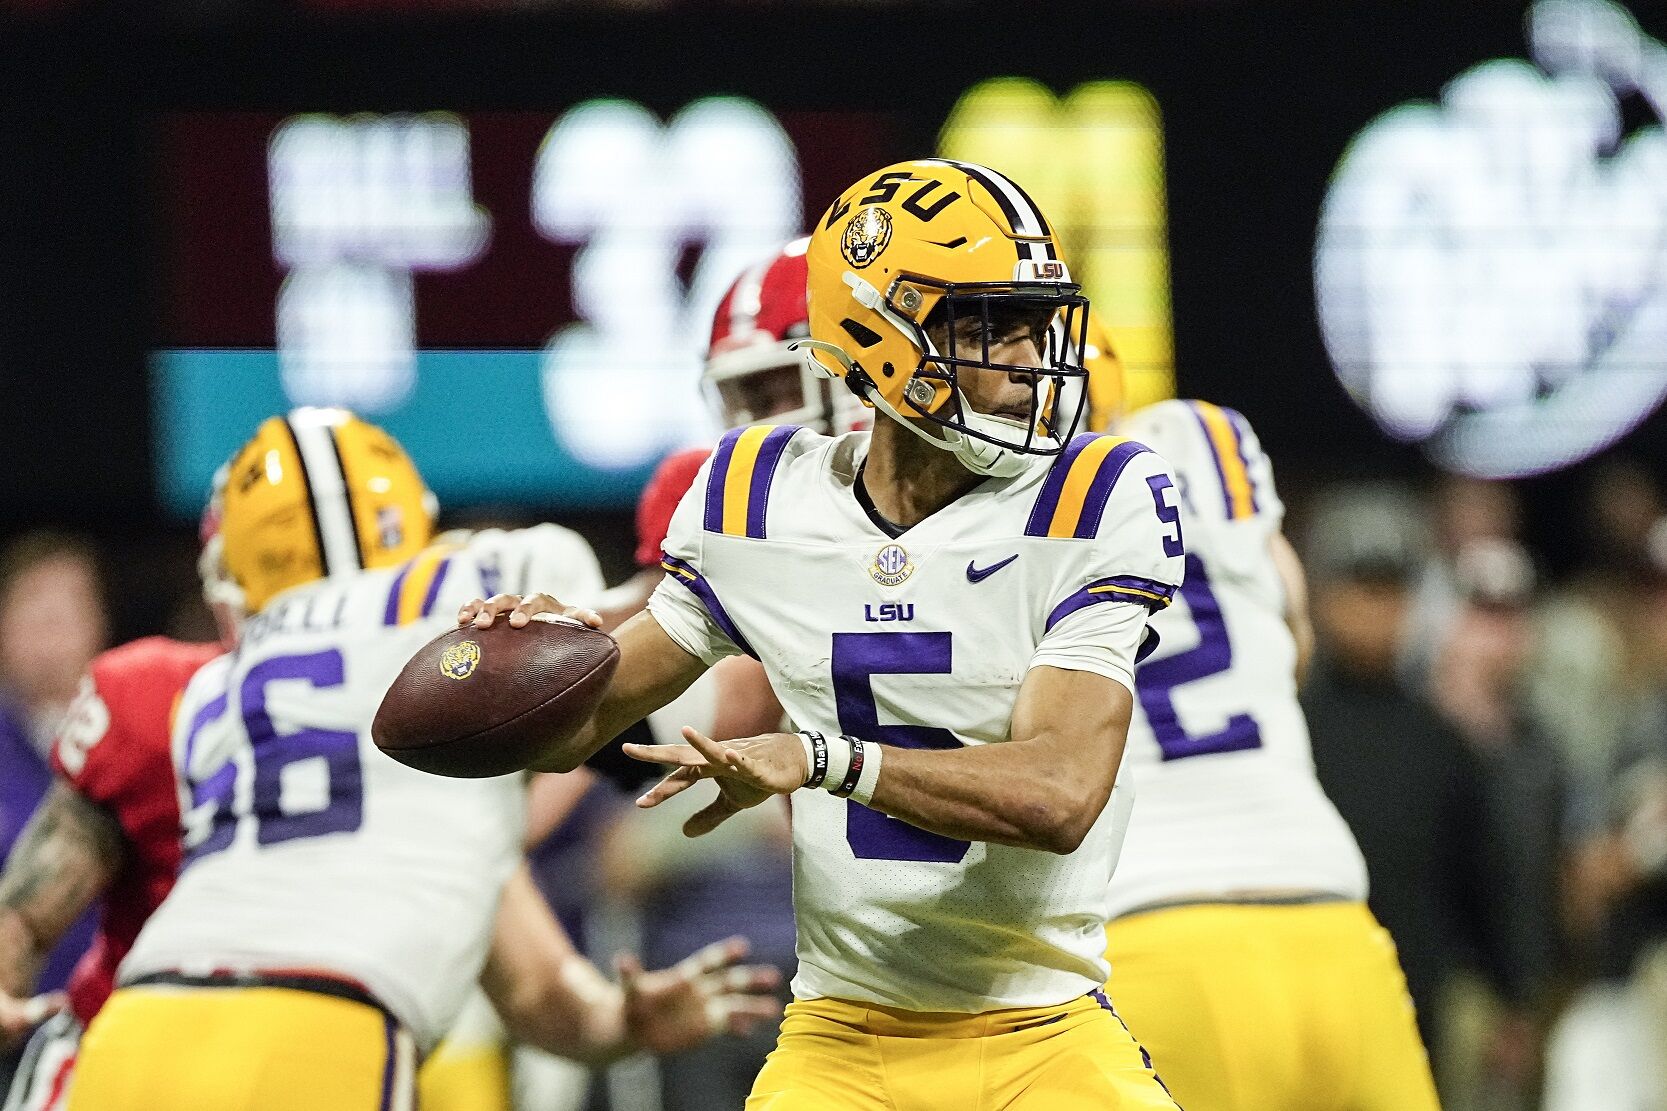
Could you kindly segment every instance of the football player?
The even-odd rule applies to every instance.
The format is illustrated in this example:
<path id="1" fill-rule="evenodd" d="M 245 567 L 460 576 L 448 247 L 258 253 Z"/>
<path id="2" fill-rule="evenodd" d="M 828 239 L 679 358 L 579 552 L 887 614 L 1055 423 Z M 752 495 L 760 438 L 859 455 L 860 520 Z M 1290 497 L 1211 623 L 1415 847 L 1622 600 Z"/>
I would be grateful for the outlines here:
<path id="1" fill-rule="evenodd" d="M 170 714 L 191 675 L 223 650 L 218 644 L 190 644 L 152 636 L 106 652 L 94 660 L 54 742 L 51 759 L 59 777 L 0 878 L 0 971 L 0 990 L 17 997 L 33 986 L 40 962 L 83 911 L 104 894 L 99 932 L 68 984 L 68 1012 L 57 1016 L 32 1039 L 6 1105 L 7 1111 L 34 1111 L 61 1106 L 80 1033 L 113 990 L 115 971 L 143 924 L 171 887 L 180 856 L 178 799 L 175 793 L 169 739 Z"/>
<path id="2" fill-rule="evenodd" d="M 1303 568 L 1281 531 L 1282 510 L 1269 461 L 1242 415 L 1202 401 L 1173 400 L 1146 407 L 1119 428 L 1162 453 L 1178 478 L 1187 544 L 1185 577 L 1175 604 L 1152 618 L 1160 646 L 1138 671 L 1136 708 L 1128 739 L 1129 768 L 1139 793 L 1118 870 L 1110 885 L 1109 987 L 1134 1031 L 1154 1054 L 1180 1104 L 1214 1111 L 1420 1111 L 1439 1107 L 1393 942 L 1366 907 L 1366 870 L 1353 836 L 1317 782 L 1297 689 L 1311 643 Z"/>
<path id="3" fill-rule="evenodd" d="M 116 1111 L 410 1108 L 414 1065 L 450 1025 L 477 976 L 513 1033 L 534 1044 L 593 1061 L 641 1047 L 672 1050 L 703 1040 L 721 1022 L 741 1028 L 774 1008 L 752 994 L 769 985 L 770 971 L 725 968 L 740 956 L 738 944 L 715 946 L 670 971 L 647 973 L 628 960 L 617 988 L 574 952 L 520 864 L 524 786 L 519 776 L 447 785 L 382 756 L 369 739 L 369 724 L 383 692 L 410 653 L 444 627 L 456 603 L 485 589 L 550 582 L 592 597 L 600 584 L 594 557 L 578 536 L 553 526 L 476 534 L 465 546 L 431 546 L 434 501 L 401 447 L 384 432 L 340 410 L 301 410 L 266 421 L 230 464 L 223 493 L 222 562 L 243 612 L 238 649 L 197 671 L 180 702 L 172 739 L 185 830 L 179 881 L 144 927 L 119 972 L 119 987 L 88 1030 L 70 1089 L 69 1107 Z"/>
<path id="4" fill-rule="evenodd" d="M 828 438 L 791 426 L 753 426 L 727 434 L 678 509 L 665 546 L 666 576 L 645 612 L 619 628 L 620 662 L 593 721 L 570 741 L 551 745 L 540 762 L 567 769 L 728 655 L 757 657 L 801 733 L 770 733 L 721 744 L 686 728 L 687 745 L 629 746 L 634 755 L 675 768 L 639 801 L 651 807 L 702 779 L 716 779 L 720 794 L 684 827 L 696 835 L 775 794 L 792 794 L 799 971 L 781 1036 L 747 1103 L 752 1111 L 827 1108 L 899 1111 L 996 1106 L 1021 1111 L 1175 1107 L 1103 993 L 1105 888 L 1118 852 L 1126 793 L 1115 788 L 1149 610 L 1166 605 L 1181 579 L 1183 549 L 1172 482 L 1161 458 L 1135 441 L 1075 432 L 1081 407 L 1054 404 L 1081 377 L 1085 301 L 1069 276 L 1048 223 L 1020 188 L 1001 174 L 970 164 L 928 159 L 890 166 L 849 188 L 817 223 L 807 250 L 811 355 L 817 367 L 879 411 L 873 430 Z M 599 624 L 598 615 L 543 595 L 496 597 L 464 606 L 460 621 L 521 627 L 542 611 Z M 1053 340 L 1056 317 L 1073 343 Z"/>

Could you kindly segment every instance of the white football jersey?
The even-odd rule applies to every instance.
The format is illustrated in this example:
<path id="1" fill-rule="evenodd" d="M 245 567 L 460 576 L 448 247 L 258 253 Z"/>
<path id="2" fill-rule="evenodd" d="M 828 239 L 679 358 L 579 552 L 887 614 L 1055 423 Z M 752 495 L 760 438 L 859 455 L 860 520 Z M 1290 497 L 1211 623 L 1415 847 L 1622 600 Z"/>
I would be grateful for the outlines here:
<path id="1" fill-rule="evenodd" d="M 378 751 L 369 728 L 386 689 L 419 646 L 453 626 L 459 605 L 475 596 L 543 591 L 584 604 L 603 586 L 595 558 L 581 537 L 551 524 L 518 531 L 477 533 L 462 547 L 435 545 L 402 566 L 318 581 L 284 592 L 246 623 L 238 650 L 195 674 L 178 709 L 172 744 L 180 780 L 185 856 L 178 883 L 144 929 L 121 969 L 122 981 L 155 972 L 312 970 L 357 980 L 409 1027 L 421 1047 L 434 1044 L 453 1020 L 483 966 L 501 888 L 521 856 L 525 791 L 521 775 L 458 781 L 411 770 Z"/>
<path id="2" fill-rule="evenodd" d="M 1159 645 L 1138 671 L 1136 709 L 1125 760 L 1139 794 L 1118 873 L 1111 885 L 1113 915 L 1144 906 L 1251 891 L 1301 890 L 1363 900 L 1366 894 L 1366 869 L 1353 837 L 1315 777 L 1309 739 L 1294 680 L 1296 645 L 1285 623 L 1285 591 L 1268 547 L 1281 525 L 1283 509 L 1274 487 L 1271 464 L 1241 414 L 1203 402 L 1172 400 L 1147 407 L 1128 418 L 1119 431 L 1149 444 L 1170 462 L 1180 487 L 1187 573 L 1173 605 L 1152 617 Z"/>
<path id="3" fill-rule="evenodd" d="M 1102 673 L 1128 686 L 1150 606 L 1165 603 L 1182 574 L 1175 494 L 1163 460 L 1138 443 L 1093 434 L 1076 438 L 1058 461 L 1038 458 L 1017 477 L 990 479 L 896 537 L 865 512 L 854 485 L 869 444 L 866 431 L 830 439 L 793 427 L 755 427 L 729 433 L 679 506 L 666 541 L 666 576 L 648 610 L 678 643 L 707 662 L 744 651 L 761 660 L 777 695 L 797 726 L 903 747 L 946 748 L 1007 742 L 1017 690 L 1031 667 L 1041 664 Z M 968 1012 L 1059 1003 L 1102 985 L 1107 886 L 1117 856 L 1129 795 L 1120 788 L 1081 847 L 1070 855 L 941 837 L 821 790 L 792 795 L 799 970 L 792 989 L 799 998 L 830 997 L 924 1011 Z"/>

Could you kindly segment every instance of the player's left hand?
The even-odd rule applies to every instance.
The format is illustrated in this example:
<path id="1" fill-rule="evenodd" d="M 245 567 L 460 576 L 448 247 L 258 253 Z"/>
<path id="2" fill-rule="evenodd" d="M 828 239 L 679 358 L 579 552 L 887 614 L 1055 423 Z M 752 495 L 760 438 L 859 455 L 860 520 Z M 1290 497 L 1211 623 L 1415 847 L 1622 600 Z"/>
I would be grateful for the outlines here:
<path id="1" fill-rule="evenodd" d="M 770 733 L 718 743 L 692 727 L 683 727 L 686 745 L 651 745 L 625 744 L 622 750 L 635 759 L 676 768 L 636 801 L 640 808 L 653 808 L 705 778 L 717 781 L 720 796 L 686 822 L 683 831 L 690 837 L 710 832 L 729 817 L 774 795 L 790 793 L 804 784 L 808 771 L 800 738 L 793 733 Z"/>
<path id="2" fill-rule="evenodd" d="M 749 951 L 748 941 L 739 936 L 713 943 L 665 970 L 645 971 L 635 955 L 623 955 L 615 962 L 622 981 L 625 1034 L 633 1046 L 661 1055 L 691 1048 L 722 1032 L 745 1036 L 759 1023 L 778 1018 L 782 1007 L 773 993 L 780 977 L 774 966 L 739 964 Z"/>
<path id="3" fill-rule="evenodd" d="M 42 1021 L 67 1007 L 67 997 L 61 993 L 55 993 L 27 998 L 16 998 L 0 990 L 0 1053 L 10 1049 Z"/>

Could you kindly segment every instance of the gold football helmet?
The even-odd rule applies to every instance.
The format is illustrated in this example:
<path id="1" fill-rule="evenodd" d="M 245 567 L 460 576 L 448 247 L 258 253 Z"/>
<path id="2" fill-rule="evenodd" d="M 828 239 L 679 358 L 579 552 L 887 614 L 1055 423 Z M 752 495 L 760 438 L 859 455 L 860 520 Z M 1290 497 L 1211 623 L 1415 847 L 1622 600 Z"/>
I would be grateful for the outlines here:
<path id="1" fill-rule="evenodd" d="M 414 556 L 430 543 L 437 509 L 436 501 L 402 447 L 386 432 L 343 409 L 303 408 L 266 420 L 227 465 L 222 486 L 217 481 L 218 525 L 211 545 L 205 544 L 205 558 L 236 593 L 221 585 L 215 596 L 248 614 L 257 613 L 278 593 L 316 579 L 397 564 Z"/>
<path id="2" fill-rule="evenodd" d="M 1023 465 L 1019 456 L 1059 454 L 1080 421 L 1084 405 L 1087 302 L 1071 279 L 1047 220 L 1021 188 L 999 173 L 970 163 L 930 159 L 891 165 L 848 188 L 812 230 L 807 256 L 811 339 L 798 345 L 821 372 L 844 381 L 853 393 L 982 474 L 1013 474 Z M 1030 419 L 1023 423 L 977 412 L 967 403 L 956 376 L 969 369 L 1028 375 L 1034 380 Z M 1051 319 L 1040 367 L 993 362 L 990 357 L 991 317 L 1016 313 Z M 977 348 L 958 349 L 956 322 L 970 316 L 982 320 Z M 943 328 L 947 349 L 939 351 L 928 334 Z"/>
<path id="3" fill-rule="evenodd" d="M 1123 364 L 1113 345 L 1109 331 L 1098 313 L 1089 311 L 1085 346 L 1082 353 L 1082 362 L 1086 369 L 1087 413 L 1088 426 L 1091 431 L 1104 432 L 1121 420 L 1125 412 L 1127 391 Z"/>

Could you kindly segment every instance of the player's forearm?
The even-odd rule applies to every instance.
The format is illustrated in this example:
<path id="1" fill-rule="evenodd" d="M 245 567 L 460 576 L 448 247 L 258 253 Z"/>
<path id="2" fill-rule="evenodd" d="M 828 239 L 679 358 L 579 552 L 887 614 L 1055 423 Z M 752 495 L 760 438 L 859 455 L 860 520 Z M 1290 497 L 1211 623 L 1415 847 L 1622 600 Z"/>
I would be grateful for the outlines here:
<path id="1" fill-rule="evenodd" d="M 871 807 L 925 830 L 961 840 L 983 841 L 1060 853 L 1071 853 L 1082 843 L 1109 799 L 1112 777 L 1073 775 L 1071 759 L 1058 758 L 1081 739 L 1056 734 L 1037 737 L 1023 742 L 945 750 L 886 748 Z M 1109 766 L 1115 768 L 1121 753 L 1121 742 Z"/>
<path id="2" fill-rule="evenodd" d="M 602 1065 L 627 1054 L 631 1049 L 625 1034 L 621 991 L 605 979 L 592 963 L 572 952 L 548 975 L 525 979 L 490 994 L 507 1030 L 515 1040 L 588 1065 Z"/>
<path id="3" fill-rule="evenodd" d="M 627 1052 L 621 992 L 575 949 L 522 864 L 505 884 L 496 918 L 492 946 L 480 983 L 513 1038 L 566 1058 L 600 1064 Z"/>
<path id="4" fill-rule="evenodd" d="M 23 918 L 14 911 L 0 908 L 0 994 L 21 998 L 32 994 L 48 949 Z"/>
<path id="5" fill-rule="evenodd" d="M 124 849 L 119 826 L 102 810 L 62 783 L 53 787 L 15 845 L 0 879 L 0 988 L 12 994 L 28 994 L 45 957 L 87 908 L 105 891 L 118 869 Z"/>
<path id="6" fill-rule="evenodd" d="M 615 634 L 621 654 L 609 686 L 590 721 L 571 738 L 548 746 L 534 770 L 566 772 L 575 768 L 633 724 L 675 699 L 706 669 L 704 664 L 675 643 L 649 613 L 641 613 L 629 620 Z"/>

